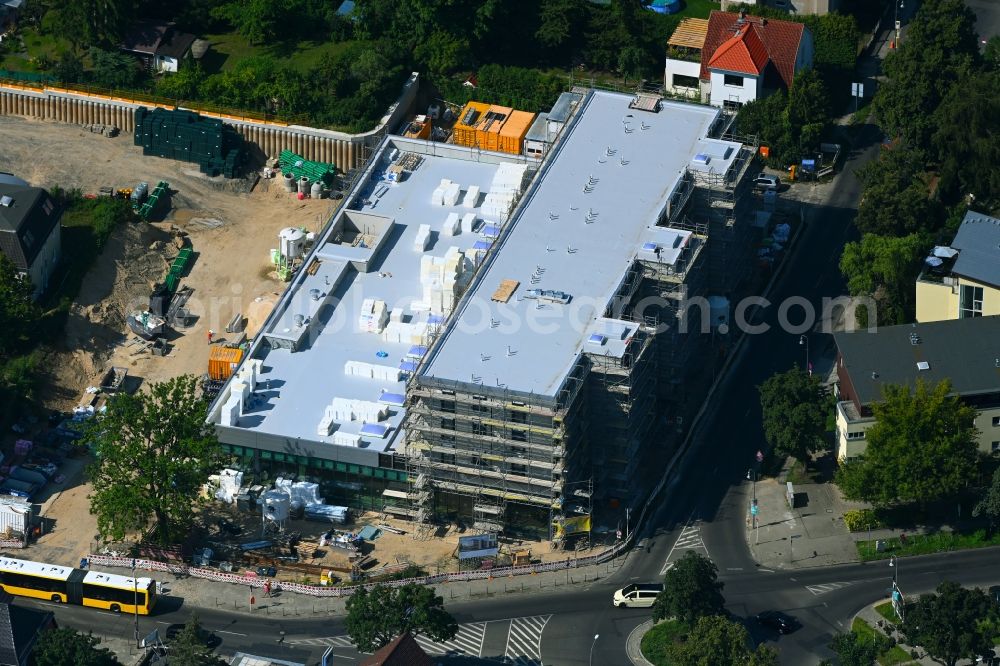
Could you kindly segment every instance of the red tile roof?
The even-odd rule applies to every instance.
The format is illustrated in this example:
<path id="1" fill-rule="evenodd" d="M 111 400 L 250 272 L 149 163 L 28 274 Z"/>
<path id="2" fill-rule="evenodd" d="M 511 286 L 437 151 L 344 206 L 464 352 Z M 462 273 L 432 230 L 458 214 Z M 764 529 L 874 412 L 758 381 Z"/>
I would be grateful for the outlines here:
<path id="1" fill-rule="evenodd" d="M 757 32 L 757 26 L 749 24 L 743 26 L 739 32 L 721 45 L 712 56 L 708 64 L 709 68 L 756 75 L 762 74 L 769 61 L 769 56 L 767 50 Z"/>
<path id="2" fill-rule="evenodd" d="M 397 637 L 392 641 L 361 662 L 359 666 L 432 666 L 433 662 L 416 641 L 408 632 Z"/>
<path id="3" fill-rule="evenodd" d="M 752 31 L 759 39 L 767 53 L 768 57 L 784 84 L 790 88 L 795 73 L 794 69 L 796 57 L 805 28 L 801 23 L 771 19 L 764 20 L 759 17 L 747 16 L 746 23 L 754 27 Z M 702 53 L 700 78 L 704 80 L 709 80 L 709 66 L 722 47 L 728 42 L 732 42 L 739 29 L 738 23 L 740 14 L 713 10 L 710 15 L 708 28 Z M 753 50 L 747 47 L 747 57 L 756 63 Z"/>

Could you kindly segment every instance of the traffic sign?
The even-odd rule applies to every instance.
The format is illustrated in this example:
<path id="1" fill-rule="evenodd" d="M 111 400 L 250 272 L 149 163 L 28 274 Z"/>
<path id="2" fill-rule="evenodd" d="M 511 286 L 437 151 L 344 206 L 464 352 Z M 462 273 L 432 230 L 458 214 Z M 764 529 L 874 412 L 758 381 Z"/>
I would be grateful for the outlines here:
<path id="1" fill-rule="evenodd" d="M 758 505 L 754 504 L 752 505 L 751 506 L 751 515 L 755 516 L 759 514 L 759 509 Z"/>

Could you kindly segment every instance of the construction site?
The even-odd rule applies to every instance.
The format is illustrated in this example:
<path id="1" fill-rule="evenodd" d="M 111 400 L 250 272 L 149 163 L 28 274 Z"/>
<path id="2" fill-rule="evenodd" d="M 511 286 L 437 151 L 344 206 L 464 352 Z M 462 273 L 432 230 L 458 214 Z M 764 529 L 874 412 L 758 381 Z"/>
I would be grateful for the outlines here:
<path id="1" fill-rule="evenodd" d="M 753 272 L 755 245 L 767 231 L 751 193 L 757 147 L 753 139 L 728 136 L 729 117 L 719 109 L 669 102 L 650 96 L 582 90 L 566 93 L 549 115 L 515 120 L 520 155 L 499 145 L 510 110 L 486 107 L 456 118 L 448 143 L 423 140 L 423 118 L 404 126 L 415 138 L 387 137 L 346 197 L 344 207 L 300 259 L 302 266 L 208 414 L 236 468 L 265 486 L 281 475 L 318 483 L 327 501 L 409 523 L 418 539 L 454 532 L 546 543 L 546 550 L 581 549 L 616 536 L 673 450 L 711 381 L 716 355 L 728 342 L 729 298 L 741 292 Z M 550 144 L 542 160 L 527 156 L 527 129 L 541 121 Z M 486 149 L 480 136 L 499 123 L 496 148 Z"/>

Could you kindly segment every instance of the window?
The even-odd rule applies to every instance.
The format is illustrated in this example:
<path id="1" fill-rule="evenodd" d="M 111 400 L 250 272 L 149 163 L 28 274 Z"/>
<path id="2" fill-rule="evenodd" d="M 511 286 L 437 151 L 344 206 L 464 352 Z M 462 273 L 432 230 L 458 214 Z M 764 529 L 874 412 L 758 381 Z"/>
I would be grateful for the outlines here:
<path id="1" fill-rule="evenodd" d="M 995 427 L 1000 427 L 1000 416 L 996 416 L 992 417 L 992 426 Z"/>
<path id="2" fill-rule="evenodd" d="M 485 436 L 493 436 L 493 428 L 491 425 L 477 422 L 472 422 L 472 431 L 474 435 Z"/>
<path id="3" fill-rule="evenodd" d="M 737 110 L 742 107 L 742 103 L 738 100 L 723 100 L 723 107 L 730 110 Z"/>
<path id="4" fill-rule="evenodd" d="M 448 430 L 455 430 L 455 418 L 442 418 L 440 421 L 440 428 Z"/>
<path id="5" fill-rule="evenodd" d="M 481 413 L 489 413 L 490 409 L 488 406 L 479 402 L 472 402 L 470 406 L 471 411 Z"/>
<path id="6" fill-rule="evenodd" d="M 516 441 L 527 442 L 527 432 L 524 430 L 512 429 L 510 432 L 510 438 Z"/>
<path id="7" fill-rule="evenodd" d="M 866 434 L 865 431 L 861 431 L 857 432 L 847 432 L 847 440 L 858 440 L 865 439 Z"/>
<path id="8" fill-rule="evenodd" d="M 520 464 L 511 464 L 510 469 L 511 473 L 516 474 L 523 475 L 527 474 L 527 466 Z"/>
<path id="9" fill-rule="evenodd" d="M 991 452 L 995 454 L 1000 452 L 1000 441 L 993 441 L 991 445 Z"/>
<path id="10" fill-rule="evenodd" d="M 674 73 L 672 81 L 674 87 L 699 88 L 699 81 L 698 77 L 682 75 Z"/>
<path id="11" fill-rule="evenodd" d="M 960 289 L 959 318 L 963 318 L 978 317 L 982 316 L 983 304 L 983 288 L 971 285 L 962 284 Z"/>
<path id="12" fill-rule="evenodd" d="M 736 75 L 726 74 L 724 76 L 724 85 L 728 86 L 743 87 L 744 83 L 744 77 Z"/>
<path id="13" fill-rule="evenodd" d="M 527 423 L 527 415 L 525 412 L 515 411 L 510 411 L 510 420 L 515 423 Z"/>
<path id="14" fill-rule="evenodd" d="M 454 400 L 439 400 L 439 407 L 440 411 L 448 413 L 455 413 L 456 409 L 456 404 Z"/>

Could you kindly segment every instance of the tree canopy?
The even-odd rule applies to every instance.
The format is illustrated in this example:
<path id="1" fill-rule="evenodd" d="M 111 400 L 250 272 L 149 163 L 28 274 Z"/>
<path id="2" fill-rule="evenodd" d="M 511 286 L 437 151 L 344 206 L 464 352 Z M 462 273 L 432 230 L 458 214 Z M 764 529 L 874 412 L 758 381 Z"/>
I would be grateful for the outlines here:
<path id="1" fill-rule="evenodd" d="M 762 645 L 754 650 L 749 649 L 751 644 L 749 633 L 744 626 L 721 615 L 701 616 L 685 640 L 674 643 L 669 650 L 670 664 L 674 666 L 715 666 L 721 664 L 736 666 L 778 666 L 777 652 L 771 647 Z"/>
<path id="2" fill-rule="evenodd" d="M 910 644 L 923 646 L 931 656 L 943 661 L 949 666 L 954 666 L 960 658 L 974 659 L 993 647 L 993 624 L 986 621 L 995 617 L 997 612 L 989 596 L 979 588 L 969 589 L 950 581 L 944 581 L 937 588 L 937 594 L 924 594 L 915 602 L 906 604 L 902 630 Z"/>
<path id="3" fill-rule="evenodd" d="M 33 666 L 65 666 L 69 664 L 76 666 L 122 666 L 114 654 L 107 649 L 99 646 L 101 639 L 91 634 L 83 634 L 71 628 L 57 628 L 45 631 L 40 635 L 32 654 Z"/>
<path id="4" fill-rule="evenodd" d="M 226 666 L 229 662 L 213 654 L 213 649 L 208 644 L 210 636 L 201 626 L 199 618 L 195 611 L 189 618 L 180 631 L 169 642 L 169 662 L 171 666 Z"/>
<path id="5" fill-rule="evenodd" d="M 808 69 L 797 73 L 792 87 L 788 93 L 781 91 L 745 104 L 738 113 L 737 123 L 741 132 L 757 136 L 761 144 L 769 147 L 770 152 L 769 163 L 777 166 L 798 163 L 801 157 L 817 151 L 821 140 L 831 123 L 831 102 L 826 85 L 816 69 Z"/>
<path id="6" fill-rule="evenodd" d="M 988 519 L 992 527 L 995 528 L 1000 524 L 1000 466 L 994 472 L 991 483 L 986 490 L 983 496 L 973 509 L 973 517 L 984 517 Z"/>
<path id="7" fill-rule="evenodd" d="M 940 212 L 929 198 L 928 186 L 923 174 L 923 162 L 916 152 L 903 149 L 884 150 L 879 158 L 870 162 L 855 173 L 864 185 L 864 195 L 859 207 L 855 224 L 862 233 L 900 237 L 908 234 L 935 231 L 940 224 Z"/>
<path id="8" fill-rule="evenodd" d="M 927 149 L 936 126 L 934 114 L 938 106 L 957 82 L 971 73 L 979 58 L 978 40 L 975 31 L 975 15 L 962 0 L 925 0 L 920 6 L 897 50 L 885 59 L 883 68 L 888 79 L 881 87 L 874 101 L 874 107 L 882 125 L 894 136 L 902 137 L 908 147 L 920 150 Z"/>
<path id="9" fill-rule="evenodd" d="M 763 425 L 765 437 L 775 453 L 782 458 L 793 456 L 802 461 L 808 460 L 810 453 L 823 449 L 826 443 L 826 423 L 829 410 L 827 395 L 818 378 L 796 366 L 786 372 L 775 374 L 758 387 L 763 414 Z"/>
<path id="10" fill-rule="evenodd" d="M 443 598 L 435 593 L 431 587 L 411 583 L 394 588 L 378 584 L 371 589 L 359 588 L 347 599 L 345 629 L 359 651 L 373 652 L 390 642 L 397 636 L 407 632 L 413 635 L 425 635 L 437 642 L 451 640 L 457 634 L 458 626 L 450 614 L 444 609 Z"/>
<path id="11" fill-rule="evenodd" d="M 840 268 L 847 281 L 849 293 L 856 297 L 872 297 L 877 311 L 877 321 L 869 321 L 871 314 L 867 308 L 858 307 L 856 311 L 859 326 L 900 324 L 909 321 L 915 308 L 914 283 L 919 274 L 921 263 L 921 252 L 930 242 L 921 235 L 915 234 L 899 237 L 865 234 L 860 241 L 853 241 L 846 244 L 840 261 Z"/>
<path id="12" fill-rule="evenodd" d="M 690 626 L 694 626 L 699 617 L 721 614 L 724 608 L 723 583 L 717 582 L 717 566 L 708 558 L 693 551 L 687 551 L 684 555 L 666 574 L 664 580 L 664 590 L 657 596 L 653 608 L 653 619 L 658 620 L 674 617 Z"/>
<path id="13" fill-rule="evenodd" d="M 876 659 L 883 650 L 888 639 L 876 632 L 876 639 L 883 639 L 877 643 L 871 640 L 863 639 L 853 631 L 840 633 L 835 636 L 829 647 L 837 654 L 839 666 L 872 666 L 876 663 Z"/>
<path id="14" fill-rule="evenodd" d="M 4 255 L 0 253 L 0 357 L 18 350 L 24 345 L 29 333 L 37 323 L 39 313 L 32 299 L 33 287 L 29 277 L 20 275 L 13 263 Z"/>
<path id="15" fill-rule="evenodd" d="M 838 482 L 847 497 L 871 502 L 879 507 L 899 503 L 925 503 L 952 498 L 962 491 L 976 474 L 978 456 L 974 420 L 976 411 L 951 393 L 951 384 L 946 379 L 933 387 L 919 380 L 914 390 L 907 386 L 886 385 L 883 389 L 883 400 L 872 405 L 875 422 L 866 432 L 867 448 L 860 460 L 844 464 L 838 472 Z"/>
<path id="16" fill-rule="evenodd" d="M 91 512 L 97 516 L 101 536 L 121 539 L 128 533 L 145 529 L 156 521 L 158 541 L 165 543 L 186 532 L 192 520 L 192 507 L 201 495 L 200 488 L 210 474 L 218 469 L 218 444 L 213 431 L 203 422 L 208 404 L 200 394 L 195 377 L 186 375 L 161 383 L 152 383 L 144 393 L 114 395 L 108 403 L 106 413 L 91 423 L 83 440 L 94 449 L 95 460 L 90 469 L 93 488 L 91 496 Z"/>

